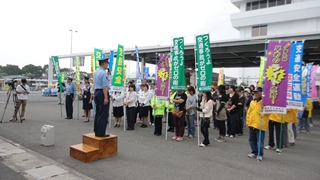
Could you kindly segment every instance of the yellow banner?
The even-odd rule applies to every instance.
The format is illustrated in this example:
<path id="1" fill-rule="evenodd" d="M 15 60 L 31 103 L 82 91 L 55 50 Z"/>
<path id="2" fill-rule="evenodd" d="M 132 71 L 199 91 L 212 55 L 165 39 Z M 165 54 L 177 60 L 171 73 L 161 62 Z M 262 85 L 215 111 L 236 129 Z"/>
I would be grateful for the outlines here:
<path id="1" fill-rule="evenodd" d="M 220 85 L 224 85 L 224 68 L 220 68 L 219 72 L 218 83 L 218 87 Z"/>

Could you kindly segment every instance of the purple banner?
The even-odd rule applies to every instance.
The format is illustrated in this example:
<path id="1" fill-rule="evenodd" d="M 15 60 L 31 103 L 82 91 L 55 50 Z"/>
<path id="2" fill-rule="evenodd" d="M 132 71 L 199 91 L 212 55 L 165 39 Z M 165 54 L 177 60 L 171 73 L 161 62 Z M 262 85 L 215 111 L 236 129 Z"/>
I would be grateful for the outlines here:
<path id="1" fill-rule="evenodd" d="M 166 101 L 169 96 L 169 86 L 170 68 L 168 59 L 168 55 L 162 54 L 159 55 L 159 60 L 157 66 L 158 73 L 157 71 L 156 92 L 157 100 L 162 101 Z"/>
<path id="2" fill-rule="evenodd" d="M 278 113 L 281 114 L 286 114 L 286 102 L 287 92 L 288 76 L 290 56 L 291 43 L 288 41 L 284 41 L 280 42 L 272 42 L 268 43 L 267 55 L 266 70 L 266 78 L 264 81 L 264 88 L 263 109 L 263 113 L 268 114 Z"/>

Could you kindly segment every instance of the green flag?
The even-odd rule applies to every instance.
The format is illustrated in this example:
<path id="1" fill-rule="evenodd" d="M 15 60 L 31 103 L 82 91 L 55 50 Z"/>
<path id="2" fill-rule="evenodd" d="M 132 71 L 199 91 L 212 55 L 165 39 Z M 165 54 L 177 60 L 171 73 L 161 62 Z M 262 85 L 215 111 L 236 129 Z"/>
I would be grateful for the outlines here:
<path id="1" fill-rule="evenodd" d="M 111 87 L 113 91 L 119 91 L 123 90 L 124 84 L 124 47 L 122 45 L 118 45 L 117 55 L 114 72 L 112 79 L 112 87 Z"/>
<path id="2" fill-rule="evenodd" d="M 172 91 L 185 91 L 186 87 L 185 73 L 184 66 L 184 38 L 182 37 L 178 38 L 174 38 L 173 41 L 172 61 L 171 77 L 170 86 Z"/>
<path id="3" fill-rule="evenodd" d="M 54 69 L 57 77 L 60 89 L 61 90 L 62 90 L 61 77 L 60 69 L 59 64 L 59 58 L 56 56 L 52 56 L 52 60 Z"/>
<path id="4" fill-rule="evenodd" d="M 96 70 L 100 68 L 98 60 L 102 59 L 102 50 L 100 49 L 94 48 L 94 55 L 95 69 Z"/>
<path id="5" fill-rule="evenodd" d="M 197 36 L 196 37 L 196 58 L 198 66 L 197 83 L 198 88 L 199 92 L 210 91 L 211 91 L 212 81 L 212 62 L 210 46 L 210 39 L 209 34 L 205 34 Z"/>

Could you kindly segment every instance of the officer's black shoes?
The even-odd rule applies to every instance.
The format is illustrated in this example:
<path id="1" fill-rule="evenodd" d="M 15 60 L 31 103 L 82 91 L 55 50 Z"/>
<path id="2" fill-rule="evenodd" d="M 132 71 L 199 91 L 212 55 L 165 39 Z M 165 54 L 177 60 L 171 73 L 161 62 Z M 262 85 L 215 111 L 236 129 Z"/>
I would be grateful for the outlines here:
<path id="1" fill-rule="evenodd" d="M 96 135 L 94 136 L 101 137 L 109 137 L 110 135 L 111 134 L 107 134 L 100 136 Z"/>

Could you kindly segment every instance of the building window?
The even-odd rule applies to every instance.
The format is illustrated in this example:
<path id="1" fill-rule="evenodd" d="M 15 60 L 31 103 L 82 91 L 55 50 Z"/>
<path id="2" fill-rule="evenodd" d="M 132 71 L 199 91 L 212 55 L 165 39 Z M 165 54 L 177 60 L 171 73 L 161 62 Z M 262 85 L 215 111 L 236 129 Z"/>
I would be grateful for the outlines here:
<path id="1" fill-rule="evenodd" d="M 285 0 L 277 0 L 277 6 L 284 5 L 285 5 Z"/>
<path id="2" fill-rule="evenodd" d="M 246 11 L 256 10 L 258 9 L 262 9 L 270 7 L 280 6 L 282 5 L 291 4 L 292 2 L 292 0 L 259 0 L 261 1 L 256 1 L 247 3 L 246 6 Z"/>
<path id="3" fill-rule="evenodd" d="M 268 7 L 275 7 L 276 5 L 276 0 L 269 0 Z"/>
<path id="4" fill-rule="evenodd" d="M 250 11 L 251 9 L 251 3 L 247 3 L 246 10 L 246 11 Z"/>
<path id="5" fill-rule="evenodd" d="M 259 9 L 259 1 L 255 1 L 257 2 L 252 2 L 252 10 L 256 10 Z"/>
<path id="6" fill-rule="evenodd" d="M 267 25 L 263 25 L 265 26 L 256 26 L 252 27 L 252 37 L 261 36 L 266 36 L 267 34 Z"/>
<path id="7" fill-rule="evenodd" d="M 261 1 L 260 2 L 260 9 L 267 8 L 267 0 L 263 0 Z"/>

